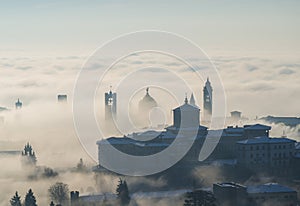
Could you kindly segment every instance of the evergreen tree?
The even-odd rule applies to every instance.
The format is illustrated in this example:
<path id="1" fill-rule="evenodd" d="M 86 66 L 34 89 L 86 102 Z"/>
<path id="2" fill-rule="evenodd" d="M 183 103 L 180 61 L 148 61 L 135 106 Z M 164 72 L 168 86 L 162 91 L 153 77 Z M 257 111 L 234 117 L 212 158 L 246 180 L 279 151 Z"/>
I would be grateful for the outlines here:
<path id="1" fill-rule="evenodd" d="M 192 192 L 188 192 L 186 195 L 186 199 L 184 201 L 184 206 L 215 206 L 216 204 L 215 205 L 216 200 L 212 193 L 207 191 L 200 190 L 196 190 Z"/>
<path id="2" fill-rule="evenodd" d="M 119 178 L 119 183 L 118 183 L 116 191 L 117 193 L 117 195 L 121 205 L 124 206 L 129 204 L 130 200 L 129 192 L 128 187 L 126 181 L 124 181 L 120 179 Z"/>
<path id="3" fill-rule="evenodd" d="M 11 199 L 10 202 L 11 206 L 21 206 L 21 197 L 19 196 L 17 190 L 15 194 Z"/>
<path id="4" fill-rule="evenodd" d="M 51 201 L 50 206 L 55 206 L 53 202 L 54 201 Z"/>
<path id="5" fill-rule="evenodd" d="M 25 197 L 25 201 L 24 206 L 37 206 L 36 201 L 36 199 L 31 189 L 29 189 L 29 190 Z"/>

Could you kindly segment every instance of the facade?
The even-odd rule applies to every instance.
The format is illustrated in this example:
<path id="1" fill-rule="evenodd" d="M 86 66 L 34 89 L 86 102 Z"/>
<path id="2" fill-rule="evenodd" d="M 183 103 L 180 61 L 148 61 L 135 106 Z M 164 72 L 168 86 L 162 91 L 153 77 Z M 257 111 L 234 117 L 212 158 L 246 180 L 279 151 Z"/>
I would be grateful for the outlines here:
<path id="1" fill-rule="evenodd" d="M 275 183 L 269 183 L 261 185 L 253 186 L 245 186 L 235 183 L 217 183 L 213 185 L 213 192 L 217 200 L 218 205 L 223 206 L 259 206 L 263 205 L 282 206 L 297 206 L 297 192 L 291 188 Z"/>
<path id="2" fill-rule="evenodd" d="M 105 94 L 105 120 L 112 121 L 110 120 L 116 119 L 117 111 L 117 94 L 112 92 L 110 88 L 110 91 L 106 93 Z"/>
<path id="3" fill-rule="evenodd" d="M 196 106 L 189 104 L 187 98 L 185 98 L 185 102 L 182 106 L 178 107 L 173 110 L 173 121 L 174 127 L 178 128 L 197 127 L 200 125 L 200 109 Z"/>
<path id="4" fill-rule="evenodd" d="M 247 203 L 247 187 L 244 186 L 236 183 L 216 183 L 214 184 L 213 185 L 213 192 L 218 204 L 218 205 L 231 206 L 245 206 Z"/>
<path id="5" fill-rule="evenodd" d="M 15 104 L 15 108 L 17 109 L 21 109 L 22 107 L 22 103 L 19 99 L 19 97 L 17 101 Z"/>
<path id="6" fill-rule="evenodd" d="M 269 183 L 267 184 L 255 186 L 248 186 L 247 189 L 248 197 L 248 201 L 250 205 L 262 205 L 283 206 L 297 206 L 297 192 L 294 190 L 288 187 L 274 183 Z"/>
<path id="7" fill-rule="evenodd" d="M 260 124 L 256 124 L 254 125 L 245 125 L 242 127 L 235 126 L 237 127 L 229 126 L 222 130 L 222 135 L 220 140 L 216 148 L 213 153 L 210 157 L 212 159 L 233 159 L 237 158 L 236 146 L 236 142 L 252 138 L 259 137 L 257 136 L 269 137 L 269 132 L 272 128 L 269 126 L 264 125 Z"/>
<path id="8" fill-rule="evenodd" d="M 109 205 L 117 205 L 118 203 L 116 194 L 109 193 L 96 195 L 81 195 L 80 196 L 79 191 L 71 191 L 70 194 L 70 205 L 73 206 L 97 206 L 104 205 L 107 203 L 109 203 Z"/>
<path id="9" fill-rule="evenodd" d="M 255 170 L 259 169 L 276 168 L 286 168 L 291 166 L 295 153 L 295 145 L 296 141 L 286 138 L 281 137 L 281 138 L 260 137 L 256 137 L 256 138 L 239 141 L 237 143 L 237 160 L 238 164 L 246 167 L 250 169 L 255 169 Z"/>
<path id="10" fill-rule="evenodd" d="M 207 80 L 203 89 L 203 104 L 204 116 L 206 120 L 209 120 L 212 114 L 212 106 L 213 102 L 212 97 L 213 90 L 211 84 L 209 80 L 209 78 L 207 78 Z"/>

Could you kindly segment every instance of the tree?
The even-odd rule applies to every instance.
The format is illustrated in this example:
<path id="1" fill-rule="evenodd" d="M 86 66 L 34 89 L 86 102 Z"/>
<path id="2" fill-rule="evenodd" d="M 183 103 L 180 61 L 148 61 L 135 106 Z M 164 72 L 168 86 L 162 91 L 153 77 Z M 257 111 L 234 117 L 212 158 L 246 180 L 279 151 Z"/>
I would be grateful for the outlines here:
<path id="1" fill-rule="evenodd" d="M 51 201 L 50 206 L 55 206 L 53 202 L 54 201 Z"/>
<path id="2" fill-rule="evenodd" d="M 42 175 L 42 176 L 47 178 L 54 177 L 58 176 L 58 172 L 57 172 L 52 169 L 48 167 L 46 167 L 45 169 L 44 167 L 44 171 Z"/>
<path id="3" fill-rule="evenodd" d="M 24 206 L 37 206 L 36 201 L 36 199 L 31 189 L 29 189 L 29 190 L 25 197 L 25 201 Z"/>
<path id="4" fill-rule="evenodd" d="M 59 204 L 61 204 L 68 200 L 68 196 L 69 192 L 68 185 L 61 182 L 57 182 L 48 189 L 49 195 L 51 199 L 52 200 Z"/>
<path id="5" fill-rule="evenodd" d="M 121 205 L 128 205 L 130 201 L 130 199 L 128 187 L 126 181 L 120 180 L 122 179 L 119 179 L 119 183 L 118 183 L 116 191 L 117 193 L 117 195 Z"/>
<path id="6" fill-rule="evenodd" d="M 196 191 L 186 193 L 186 198 L 184 201 L 184 206 L 215 206 L 216 204 L 215 205 L 216 200 L 212 193 L 207 191 L 199 190 L 194 190 Z"/>
<path id="7" fill-rule="evenodd" d="M 17 190 L 15 194 L 11 199 L 10 202 L 11 206 L 21 206 L 21 197 L 19 196 Z"/>

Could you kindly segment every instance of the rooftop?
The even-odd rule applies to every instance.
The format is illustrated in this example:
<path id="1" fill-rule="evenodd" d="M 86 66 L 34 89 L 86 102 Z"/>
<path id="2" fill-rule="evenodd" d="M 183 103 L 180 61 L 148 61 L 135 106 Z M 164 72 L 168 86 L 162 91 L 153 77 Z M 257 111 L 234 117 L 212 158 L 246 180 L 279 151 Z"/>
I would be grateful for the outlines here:
<path id="1" fill-rule="evenodd" d="M 186 103 L 181 106 L 174 109 L 172 110 L 175 111 L 179 110 L 182 111 L 196 111 L 194 110 L 199 111 L 200 109 L 195 105 L 196 106 Z"/>
<path id="2" fill-rule="evenodd" d="M 271 130 L 271 127 L 266 125 L 258 124 L 254 124 L 256 125 L 246 125 L 244 126 L 245 130 Z"/>
<path id="3" fill-rule="evenodd" d="M 254 138 L 240 141 L 236 142 L 239 144 L 266 144 L 283 143 L 295 143 L 296 141 L 291 139 L 280 137 L 282 138 L 278 138 L 262 137 L 258 137 Z"/>
<path id="4" fill-rule="evenodd" d="M 267 184 L 255 186 L 248 186 L 247 188 L 247 192 L 251 194 L 260 193 L 273 193 L 296 192 L 296 191 L 288 187 L 275 183 L 267 183 Z"/>
<path id="5" fill-rule="evenodd" d="M 226 187 L 229 188 L 227 187 L 234 188 L 245 188 L 245 186 L 237 183 L 231 182 L 227 182 L 229 183 L 223 182 L 225 183 L 216 183 L 215 185 L 222 187 Z"/>

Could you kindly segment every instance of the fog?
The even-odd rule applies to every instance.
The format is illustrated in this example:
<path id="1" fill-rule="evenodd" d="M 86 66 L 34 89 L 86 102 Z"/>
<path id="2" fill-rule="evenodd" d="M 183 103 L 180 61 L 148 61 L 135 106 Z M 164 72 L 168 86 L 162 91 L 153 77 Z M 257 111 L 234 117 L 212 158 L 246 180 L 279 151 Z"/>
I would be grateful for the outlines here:
<path id="1" fill-rule="evenodd" d="M 32 145 L 37 157 L 37 165 L 50 167 L 59 172 L 59 177 L 32 180 L 28 179 L 29 171 L 24 170 L 21 166 L 20 156 L 1 155 L 0 160 L 3 167 L 0 171 L 0 183 L 1 187 L 0 204 L 5 206 L 16 190 L 21 195 L 23 200 L 28 189 L 32 188 L 40 205 L 49 204 L 47 192 L 50 185 L 58 181 L 68 184 L 70 190 L 78 190 L 82 193 L 94 192 L 114 192 L 118 176 L 103 176 L 98 184 L 93 173 L 84 173 L 72 172 L 81 157 L 89 168 L 97 164 L 83 148 L 74 128 L 72 112 L 72 97 L 77 75 L 86 57 L 36 57 L 38 58 L 0 58 L 1 89 L 0 100 L 0 106 L 10 109 L 0 113 L 4 118 L 4 122 L 1 126 L 0 133 L 1 150 L 22 150 L 27 141 Z M 299 101 L 298 94 L 300 79 L 299 60 L 288 58 L 279 60 L 275 58 L 263 59 L 254 57 L 250 58 L 230 57 L 214 57 L 213 60 L 216 65 L 223 83 L 227 98 L 227 110 L 241 110 L 245 116 L 250 118 L 249 122 L 258 123 L 252 119 L 266 115 L 299 116 Z M 154 85 L 150 89 L 150 93 L 156 100 L 160 106 L 158 113 L 159 119 L 153 119 L 154 124 L 171 124 L 171 109 L 183 103 L 185 92 L 190 96 L 190 90 L 183 88 L 166 73 L 158 70 L 164 68 L 181 70 L 183 76 L 189 77 L 189 71 L 178 63 L 174 63 L 171 59 L 159 60 L 152 70 L 142 71 L 136 74 L 142 83 L 144 74 L 172 87 L 177 93 L 175 97 L 168 91 Z M 123 68 L 120 73 L 117 66 L 114 72 L 103 81 L 103 85 L 97 91 L 96 105 L 100 105 L 96 108 L 100 126 L 103 121 L 103 94 L 112 84 L 113 90 L 125 91 L 117 88 L 118 80 L 122 79 L 123 75 L 132 71 L 132 64 L 137 68 L 146 68 L 153 63 L 153 59 L 142 58 L 137 55 L 129 58 L 118 66 Z M 271 136 L 280 136 L 284 133 L 287 137 L 300 140 L 299 133 L 300 126 L 293 128 L 280 124 L 272 124 Z M 215 181 L 222 180 L 222 173 L 217 169 L 204 168 L 196 174 L 206 174 L 202 177 L 196 176 L 203 181 L 203 185 L 209 187 Z M 129 105 L 137 106 L 138 102 L 144 95 L 145 86 L 133 94 L 128 94 L 130 101 L 122 104 L 122 94 L 120 92 L 118 112 L 120 116 Z M 197 91 L 194 93 L 198 105 L 202 105 L 202 88 L 206 77 L 202 77 L 203 81 L 199 82 L 192 76 L 188 85 Z M 144 179 L 140 179 L 148 185 L 164 187 L 166 183 L 163 179 L 155 181 Z M 62 104 L 57 102 L 56 97 L 60 93 L 67 93 L 69 102 Z M 121 134 L 133 132 L 139 129 L 126 125 L 120 128 Z M 18 97 L 23 103 L 23 108 L 19 110 L 14 110 L 14 103 Z M 140 186 L 140 182 L 128 180 L 134 192 Z M 134 84 L 134 78 L 129 76 L 125 85 L 129 88 Z M 208 63 L 195 58 L 205 69 Z M 94 139 L 89 143 L 95 145 L 94 152 L 98 151 Z M 129 108 L 131 115 L 135 113 L 134 108 Z M 161 205 L 165 204 L 163 200 L 158 200 Z M 163 121 L 158 120 L 162 117 Z"/>

